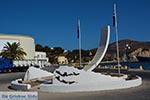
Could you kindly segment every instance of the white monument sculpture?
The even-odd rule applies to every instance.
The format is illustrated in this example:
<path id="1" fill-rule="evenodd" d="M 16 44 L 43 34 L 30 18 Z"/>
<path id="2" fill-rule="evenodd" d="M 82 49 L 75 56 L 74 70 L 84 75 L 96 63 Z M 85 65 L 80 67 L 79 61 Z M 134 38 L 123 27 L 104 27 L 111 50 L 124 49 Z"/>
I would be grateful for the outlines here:
<path id="1" fill-rule="evenodd" d="M 103 58 L 105 54 L 108 47 L 110 34 L 110 26 L 105 26 L 107 27 L 103 27 L 101 31 L 101 41 L 97 51 L 94 57 L 91 62 L 87 65 L 81 70 L 78 69 L 73 67 L 65 66 L 61 66 L 57 69 L 55 70 L 53 74 L 46 72 L 45 77 L 51 76 L 54 77 L 50 80 L 43 80 L 46 78 L 40 78 L 42 77 L 40 73 L 41 72 L 40 70 L 37 77 L 37 75 L 33 75 L 36 76 L 36 82 L 41 82 L 41 84 L 40 84 L 33 86 L 32 87 L 32 83 L 30 84 L 22 84 L 25 85 L 29 85 L 28 88 L 24 88 L 21 90 L 28 90 L 28 89 L 40 91 L 51 92 L 68 92 L 87 91 L 94 91 L 105 90 L 120 89 L 133 87 L 138 86 L 142 83 L 142 79 L 138 76 L 135 77 L 137 78 L 132 79 L 128 79 L 128 76 L 124 74 L 121 76 L 112 77 L 111 75 L 105 75 L 100 73 L 96 73 L 92 71 L 95 67 L 96 68 Z M 16 82 L 12 81 L 11 86 L 12 84 L 13 88 L 18 89 L 17 84 L 20 88 L 20 83 L 17 83 L 18 80 L 14 81 Z M 31 76 L 30 75 L 27 70 L 25 77 L 25 79 L 30 79 L 27 77 Z M 34 73 L 34 69 L 33 72 L 30 73 Z M 30 78 L 32 80 L 34 79 Z M 43 70 L 42 73 L 44 72 Z"/>

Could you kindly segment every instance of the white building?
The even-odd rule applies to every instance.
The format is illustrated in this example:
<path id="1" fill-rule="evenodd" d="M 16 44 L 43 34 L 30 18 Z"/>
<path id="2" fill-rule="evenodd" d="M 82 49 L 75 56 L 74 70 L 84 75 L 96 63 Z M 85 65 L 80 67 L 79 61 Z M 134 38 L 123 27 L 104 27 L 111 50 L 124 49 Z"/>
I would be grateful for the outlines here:
<path id="1" fill-rule="evenodd" d="M 11 43 L 11 44 L 15 42 L 18 43 L 20 43 L 21 48 L 23 48 L 23 49 L 26 53 L 27 55 L 25 56 L 25 60 L 15 60 L 14 63 L 15 66 L 27 66 L 36 65 L 42 67 L 45 65 L 49 65 L 48 60 L 48 58 L 46 58 L 46 53 L 44 52 L 35 52 L 35 47 L 34 38 L 29 36 L 20 35 L 12 34 L 0 34 L 0 52 L 1 52 L 5 44 L 7 44 L 7 42 Z"/>
<path id="2" fill-rule="evenodd" d="M 18 43 L 19 42 L 22 49 L 23 47 L 24 51 L 28 54 L 25 56 L 25 59 L 34 59 L 35 53 L 35 49 L 34 38 L 29 36 L 20 35 L 12 34 L 0 34 L 0 53 L 6 43 L 8 42 L 11 43 L 17 42 Z"/>
<path id="3" fill-rule="evenodd" d="M 50 60 L 46 57 L 46 53 L 44 52 L 35 52 L 35 63 L 41 67 L 46 66 L 44 65 L 48 65 L 48 60 Z"/>

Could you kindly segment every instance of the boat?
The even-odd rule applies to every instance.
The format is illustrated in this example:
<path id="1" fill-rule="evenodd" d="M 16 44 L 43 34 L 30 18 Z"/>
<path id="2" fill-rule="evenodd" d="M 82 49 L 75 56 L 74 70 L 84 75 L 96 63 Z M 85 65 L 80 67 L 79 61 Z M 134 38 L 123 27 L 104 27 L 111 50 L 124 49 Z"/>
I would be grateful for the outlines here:
<path id="1" fill-rule="evenodd" d="M 139 62 L 150 62 L 150 56 L 136 56 L 136 58 L 137 58 Z"/>

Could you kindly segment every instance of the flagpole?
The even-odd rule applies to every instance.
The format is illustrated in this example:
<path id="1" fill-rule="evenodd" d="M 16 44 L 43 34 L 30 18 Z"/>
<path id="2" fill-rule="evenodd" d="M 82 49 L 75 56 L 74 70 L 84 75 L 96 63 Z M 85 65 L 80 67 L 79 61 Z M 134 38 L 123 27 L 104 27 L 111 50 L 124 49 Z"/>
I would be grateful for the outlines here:
<path id="1" fill-rule="evenodd" d="M 79 62 L 80 68 L 82 63 L 81 54 L 81 36 L 80 23 L 80 19 L 78 19 L 78 39 L 79 43 L 78 41 L 79 45 L 79 56 L 80 64 Z"/>
<path id="2" fill-rule="evenodd" d="M 114 2 L 114 12 L 113 19 L 115 28 L 116 38 L 116 43 L 117 55 L 118 69 L 118 73 L 120 76 L 120 63 L 119 52 L 118 39 L 118 32 L 117 21 L 116 8 L 116 4 Z"/>

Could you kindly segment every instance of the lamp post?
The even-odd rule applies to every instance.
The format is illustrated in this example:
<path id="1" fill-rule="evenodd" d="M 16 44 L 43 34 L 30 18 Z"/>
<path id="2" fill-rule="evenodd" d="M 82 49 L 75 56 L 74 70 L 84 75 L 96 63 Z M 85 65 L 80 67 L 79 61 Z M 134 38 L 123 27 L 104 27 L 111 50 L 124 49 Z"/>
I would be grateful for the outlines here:
<path id="1" fill-rule="evenodd" d="M 128 49 L 129 51 L 131 47 L 127 44 L 126 43 L 125 50 L 125 54 L 127 58 L 126 57 L 127 62 L 129 58 L 128 53 Z"/>

